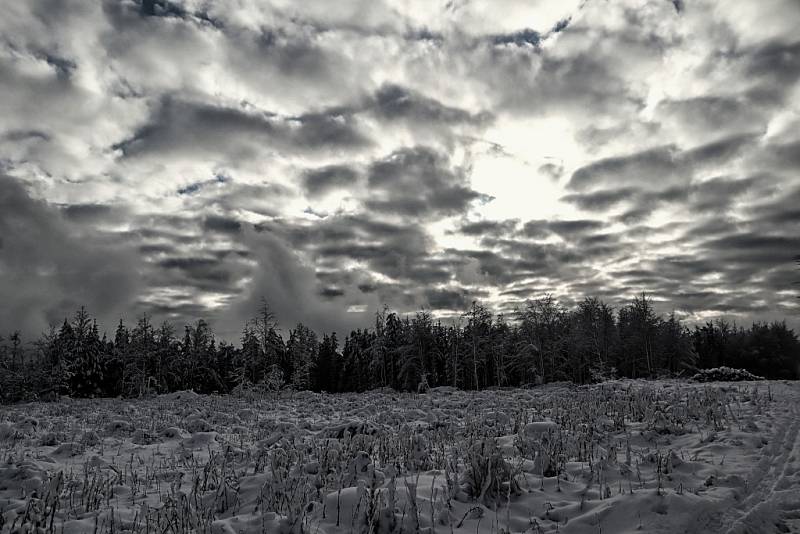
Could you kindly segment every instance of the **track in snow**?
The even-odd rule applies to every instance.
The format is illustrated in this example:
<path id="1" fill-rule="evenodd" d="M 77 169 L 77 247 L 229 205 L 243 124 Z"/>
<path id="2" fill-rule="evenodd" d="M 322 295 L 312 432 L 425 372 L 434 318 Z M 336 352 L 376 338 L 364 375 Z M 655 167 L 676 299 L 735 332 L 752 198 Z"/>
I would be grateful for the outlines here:
<path id="1" fill-rule="evenodd" d="M 740 500 L 733 498 L 727 500 L 693 525 L 692 532 L 717 532 L 731 534 L 800 533 L 800 409 L 798 405 L 799 399 L 793 397 L 786 399 L 787 408 L 784 417 L 776 418 L 775 425 L 781 429 L 773 436 L 748 480 L 748 484 L 744 498 Z"/>

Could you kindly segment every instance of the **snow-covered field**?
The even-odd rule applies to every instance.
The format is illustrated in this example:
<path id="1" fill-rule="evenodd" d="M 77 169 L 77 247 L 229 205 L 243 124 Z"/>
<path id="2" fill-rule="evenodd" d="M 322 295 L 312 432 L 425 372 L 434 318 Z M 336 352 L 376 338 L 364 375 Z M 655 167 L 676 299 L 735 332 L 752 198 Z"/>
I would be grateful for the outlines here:
<path id="1" fill-rule="evenodd" d="M 144 400 L 73 400 L 0 407 L 0 532 L 196 532 L 200 533 L 299 532 L 315 533 L 406 532 L 564 532 L 610 533 L 639 532 L 800 532 L 800 384 L 777 382 L 689 384 L 674 381 L 648 382 L 621 381 L 586 387 L 551 385 L 528 390 L 465 392 L 442 389 L 419 395 L 378 392 L 344 395 L 296 393 L 267 398 L 200 397 L 188 391 Z"/>

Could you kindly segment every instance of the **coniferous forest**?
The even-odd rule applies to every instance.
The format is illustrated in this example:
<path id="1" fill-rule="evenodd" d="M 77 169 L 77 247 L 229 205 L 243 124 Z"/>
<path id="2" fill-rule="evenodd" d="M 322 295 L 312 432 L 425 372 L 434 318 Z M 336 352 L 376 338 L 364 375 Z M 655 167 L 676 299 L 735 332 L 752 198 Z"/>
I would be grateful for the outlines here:
<path id="1" fill-rule="evenodd" d="M 784 322 L 756 323 L 746 327 L 719 320 L 688 328 L 673 314 L 666 317 L 658 315 L 645 294 L 617 310 L 594 298 L 587 298 L 569 310 L 550 296 L 528 302 L 512 319 L 494 315 L 477 301 L 457 319 L 444 323 L 425 311 L 403 316 L 385 309 L 376 313 L 373 326 L 353 331 L 342 339 L 335 332 L 319 335 L 301 323 L 283 333 L 266 301 L 243 329 L 238 345 L 216 339 L 208 323 L 201 319 L 179 331 L 169 323 L 154 325 L 146 314 L 131 327 L 121 320 L 110 335 L 102 331 L 97 322 L 84 307 L 35 341 L 27 341 L 16 331 L 0 341 L 0 390 L 4 402 L 64 395 L 79 397 L 135 396 L 189 389 L 204 393 L 226 393 L 252 387 L 274 390 L 288 388 L 333 392 L 364 391 L 383 387 L 406 391 L 445 385 L 468 390 L 567 381 L 586 383 L 612 377 L 648 378 L 691 375 L 698 369 L 725 366 L 744 369 L 770 379 L 796 379 L 800 374 L 800 340 Z"/>

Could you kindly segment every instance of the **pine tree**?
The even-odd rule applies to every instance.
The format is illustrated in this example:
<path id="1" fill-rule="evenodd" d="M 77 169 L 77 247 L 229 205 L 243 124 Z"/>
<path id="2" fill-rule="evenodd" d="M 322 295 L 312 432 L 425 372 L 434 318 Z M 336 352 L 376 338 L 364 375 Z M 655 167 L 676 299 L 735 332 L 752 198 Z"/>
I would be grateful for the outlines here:
<path id="1" fill-rule="evenodd" d="M 564 347 L 567 341 L 566 330 L 565 310 L 551 294 L 544 297 L 527 302 L 524 310 L 520 311 L 521 326 L 526 344 L 525 348 L 527 353 L 533 357 L 533 362 L 536 369 L 537 380 L 545 381 L 567 379 L 565 366 L 562 358 Z"/>
<path id="2" fill-rule="evenodd" d="M 260 378 L 258 374 L 259 361 L 261 360 L 260 344 L 255 332 L 249 321 L 246 322 L 242 332 L 241 343 L 241 349 L 238 361 L 235 381 L 237 382 L 237 387 L 242 388 L 247 387 L 258 382 Z"/>
<path id="3" fill-rule="evenodd" d="M 70 393 L 79 396 L 94 396 L 102 394 L 104 378 L 101 357 L 103 353 L 97 323 L 91 319 L 85 308 L 81 307 L 75 314 L 72 323 L 68 323 L 66 319 L 59 334 L 59 343 L 66 373 L 66 383 Z"/>
<path id="4" fill-rule="evenodd" d="M 287 353 L 291 362 L 292 371 L 290 381 L 291 385 L 296 389 L 303 390 L 310 389 L 313 384 L 313 378 L 315 359 L 319 349 L 319 344 L 316 334 L 302 323 L 298 323 L 295 329 L 290 332 L 289 340 L 287 344 Z"/>
<path id="5" fill-rule="evenodd" d="M 470 308 L 462 315 L 466 320 L 465 330 L 469 346 L 472 369 L 472 389 L 480 389 L 479 371 L 485 364 L 485 346 L 488 340 L 491 324 L 491 315 L 485 306 L 476 301 L 473 301 Z"/>
<path id="6" fill-rule="evenodd" d="M 376 312 L 375 319 L 374 334 L 369 345 L 370 361 L 370 365 L 369 369 L 372 382 L 375 386 L 382 387 L 386 386 L 389 382 L 387 377 L 388 373 L 388 360 L 385 334 L 386 320 L 388 312 L 388 308 L 384 305 L 383 309 Z"/>
<path id="7" fill-rule="evenodd" d="M 160 392 L 170 391 L 170 385 L 175 382 L 175 374 L 172 363 L 177 360 L 178 345 L 175 336 L 175 329 L 171 323 L 164 321 L 161 325 L 156 333 L 155 346 L 156 344 L 153 362 L 154 368 L 152 369 L 155 385 Z"/>
<path id="8" fill-rule="evenodd" d="M 315 391 L 335 392 L 339 391 L 339 365 L 338 342 L 335 332 L 330 335 L 324 334 L 322 342 L 320 343 L 315 376 Z"/>
<path id="9" fill-rule="evenodd" d="M 668 319 L 660 324 L 658 341 L 664 359 L 663 363 L 665 367 L 670 373 L 693 372 L 696 370 L 697 355 L 688 333 L 679 320 L 673 310 Z"/>
<path id="10" fill-rule="evenodd" d="M 139 318 L 136 326 L 130 333 L 127 355 L 125 362 L 125 381 L 123 385 L 123 391 L 125 395 L 142 396 L 151 392 L 152 388 L 156 381 L 153 375 L 154 366 L 153 361 L 156 355 L 156 347 L 155 332 L 149 317 L 146 313 Z"/>
<path id="11" fill-rule="evenodd" d="M 270 369 L 272 365 L 278 363 L 281 351 L 279 345 L 282 345 L 282 340 L 279 344 L 278 325 L 275 316 L 268 304 L 266 299 L 262 297 L 260 306 L 257 314 L 252 320 L 253 327 L 260 344 L 260 350 L 265 360 L 263 364 L 264 370 Z"/>
<path id="12" fill-rule="evenodd" d="M 623 361 L 621 363 L 624 369 L 628 372 L 628 376 L 635 378 L 641 376 L 652 376 L 654 371 L 658 366 L 659 356 L 656 352 L 655 337 L 658 331 L 659 319 L 656 315 L 651 303 L 643 292 L 640 297 L 635 297 L 628 306 L 623 307 L 620 311 L 618 323 L 620 332 Z"/>

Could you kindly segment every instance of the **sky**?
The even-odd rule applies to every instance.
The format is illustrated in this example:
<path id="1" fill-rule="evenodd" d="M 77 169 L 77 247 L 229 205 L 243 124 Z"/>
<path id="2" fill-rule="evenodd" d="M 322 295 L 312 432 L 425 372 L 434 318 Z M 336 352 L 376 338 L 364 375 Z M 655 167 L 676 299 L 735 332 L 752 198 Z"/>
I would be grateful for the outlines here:
<path id="1" fill-rule="evenodd" d="M 552 294 L 566 304 L 594 295 L 618 307 L 634 295 L 646 291 L 663 314 L 673 311 L 690 322 L 722 317 L 742 322 L 783 318 L 798 324 L 800 223 L 800 5 L 796 0 L 729 2 L 696 0 L 355 0 L 294 2 L 286 0 L 30 0 L 4 3 L 0 35 L 0 333 L 19 328 L 34 336 L 84 304 L 111 332 L 121 316 L 131 325 L 143 313 L 180 325 L 205 317 L 220 336 L 234 340 L 264 296 L 285 329 L 300 321 L 321 332 L 369 326 L 383 304 L 404 313 L 425 308 L 442 317 L 455 317 L 476 298 L 506 315 L 530 299 Z"/>

